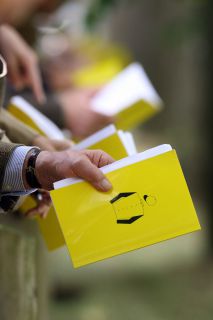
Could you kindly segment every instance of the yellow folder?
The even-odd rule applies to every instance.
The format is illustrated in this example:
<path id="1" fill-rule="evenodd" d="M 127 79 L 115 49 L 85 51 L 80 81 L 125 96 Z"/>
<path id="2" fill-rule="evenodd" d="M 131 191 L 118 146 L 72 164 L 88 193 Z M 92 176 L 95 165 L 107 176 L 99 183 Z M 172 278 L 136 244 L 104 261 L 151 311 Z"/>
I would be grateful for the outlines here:
<path id="1" fill-rule="evenodd" d="M 42 135 L 48 137 L 52 139 L 56 139 L 63 140 L 64 136 L 61 130 L 49 119 L 24 99 L 22 97 L 18 96 L 14 96 L 10 101 L 10 102 L 8 106 L 8 110 L 12 115 L 32 128 Z"/>
<path id="2" fill-rule="evenodd" d="M 132 58 L 131 54 L 127 49 L 116 44 L 111 42 L 107 42 L 103 41 L 103 39 L 95 37 L 88 37 L 81 40 L 78 44 L 78 48 L 76 48 L 80 55 L 86 57 L 87 64 L 82 66 L 76 70 L 73 70 L 71 77 L 72 84 L 78 87 L 93 86 L 99 86 L 104 84 L 111 80 L 111 79 L 131 62 Z"/>
<path id="3" fill-rule="evenodd" d="M 115 126 L 111 124 L 100 130 L 78 143 L 74 145 L 73 149 L 76 150 L 90 149 L 92 150 L 99 149 L 104 151 L 110 155 L 115 159 L 113 160 L 119 160 L 127 156 L 137 153 L 137 152 L 133 136 L 130 132 L 125 132 L 121 130 L 117 130 Z"/>
<path id="4" fill-rule="evenodd" d="M 72 83 L 77 87 L 87 87 L 100 86 L 106 83 L 112 79 L 117 74 L 123 69 L 124 65 L 122 61 L 119 57 L 111 57 L 91 64 L 72 73 Z"/>
<path id="5" fill-rule="evenodd" d="M 138 63 L 132 63 L 118 74 L 95 95 L 91 102 L 92 109 L 97 112 L 107 116 L 114 116 L 116 127 L 123 130 L 128 130 L 144 122 L 154 115 L 161 111 L 163 105 L 162 101 L 149 79 L 143 67 Z"/>
<path id="6" fill-rule="evenodd" d="M 36 215 L 36 219 L 38 223 L 40 231 L 42 235 L 46 245 L 49 251 L 52 251 L 59 248 L 65 244 L 64 237 L 62 232 L 53 206 L 51 206 L 51 207 L 46 218 L 44 219 L 43 219 Z M 36 202 L 32 196 L 28 196 L 24 202 L 19 209 L 24 215 L 29 209 L 30 209 L 36 206 Z"/>
<path id="7" fill-rule="evenodd" d="M 117 131 L 114 125 L 110 125 L 90 136 L 74 146 L 74 150 L 91 149 L 99 149 L 103 150 L 108 153 L 116 160 L 117 160 L 137 152 L 133 140 L 130 133 L 125 133 L 121 131 Z M 51 251 L 56 249 L 64 245 L 65 243 L 64 239 L 55 211 L 52 206 L 46 219 L 36 218 L 39 224 L 40 230 L 45 241 L 47 248 Z M 24 214 L 30 209 L 35 207 L 36 203 L 32 196 L 28 196 L 22 205 L 19 210 Z"/>
<path id="8" fill-rule="evenodd" d="M 113 185 L 112 191 L 105 193 L 98 192 L 86 182 L 81 180 L 69 179 L 55 183 L 55 190 L 51 191 L 51 196 L 74 267 L 78 267 L 149 245 L 200 229 L 200 225 L 190 196 L 188 188 L 175 151 L 168 147 L 163 151 L 165 146 L 152 149 L 148 151 L 119 161 L 102 169 Z"/>

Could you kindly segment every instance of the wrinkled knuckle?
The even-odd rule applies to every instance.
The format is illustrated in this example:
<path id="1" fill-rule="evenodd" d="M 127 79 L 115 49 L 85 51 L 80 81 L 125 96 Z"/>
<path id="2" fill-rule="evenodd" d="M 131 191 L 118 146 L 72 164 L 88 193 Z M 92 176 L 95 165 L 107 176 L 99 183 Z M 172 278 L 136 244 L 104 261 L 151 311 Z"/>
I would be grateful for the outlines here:
<path id="1" fill-rule="evenodd" d="M 73 166 L 74 168 L 79 167 L 83 165 L 85 161 L 85 156 L 83 155 L 79 155 L 73 162 Z"/>

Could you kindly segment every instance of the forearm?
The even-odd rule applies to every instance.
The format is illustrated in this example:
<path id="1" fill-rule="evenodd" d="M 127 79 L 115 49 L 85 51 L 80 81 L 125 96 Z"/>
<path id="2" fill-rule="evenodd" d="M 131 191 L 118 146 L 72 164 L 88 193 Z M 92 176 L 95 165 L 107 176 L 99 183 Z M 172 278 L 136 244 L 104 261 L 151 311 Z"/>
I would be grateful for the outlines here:
<path id="1" fill-rule="evenodd" d="M 14 117 L 7 111 L 2 108 L 0 112 L 0 126 L 6 133 L 10 140 L 16 143 L 19 143 L 27 145 L 32 145 L 34 140 L 38 136 L 37 132 Z"/>

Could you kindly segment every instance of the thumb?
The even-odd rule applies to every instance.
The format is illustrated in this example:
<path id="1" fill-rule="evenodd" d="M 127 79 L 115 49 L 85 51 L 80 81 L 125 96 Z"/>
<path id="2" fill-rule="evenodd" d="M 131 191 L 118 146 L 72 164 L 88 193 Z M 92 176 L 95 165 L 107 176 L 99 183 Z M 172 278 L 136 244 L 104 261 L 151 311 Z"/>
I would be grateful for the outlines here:
<path id="1" fill-rule="evenodd" d="M 31 88 L 38 103 L 42 105 L 43 104 L 46 102 L 46 97 L 44 91 L 41 77 L 38 65 L 30 65 L 32 66 L 28 66 L 28 74 L 27 72 L 28 79 L 28 83 Z"/>
<path id="2" fill-rule="evenodd" d="M 92 163 L 88 157 L 82 154 L 82 158 L 73 165 L 73 173 L 77 176 L 84 179 L 94 186 L 97 190 L 106 192 L 110 190 L 112 186 L 108 179 L 106 178 L 102 172 L 96 165 Z"/>

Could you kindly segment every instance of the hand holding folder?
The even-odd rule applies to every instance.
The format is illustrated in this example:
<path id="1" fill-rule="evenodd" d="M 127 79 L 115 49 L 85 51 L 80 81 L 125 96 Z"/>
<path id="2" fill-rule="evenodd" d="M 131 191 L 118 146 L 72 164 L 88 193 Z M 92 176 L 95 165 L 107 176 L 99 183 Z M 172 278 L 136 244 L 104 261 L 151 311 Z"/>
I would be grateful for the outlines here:
<path id="1" fill-rule="evenodd" d="M 127 156 L 135 154 L 137 152 L 136 148 L 132 134 L 128 132 L 124 132 L 120 130 L 116 130 L 115 125 L 110 125 L 83 140 L 79 144 L 74 145 L 73 150 L 79 150 L 88 149 L 92 150 L 99 149 L 103 150 L 113 157 L 113 159 L 118 160 Z M 55 211 L 52 206 L 45 220 L 38 217 L 37 220 L 43 237 L 45 241 L 46 245 L 49 250 L 54 250 L 64 245 L 65 243 L 64 239 Z M 36 205 L 35 201 L 32 197 L 28 197 L 22 205 L 20 209 L 23 213 L 25 213 Z"/>
<path id="2" fill-rule="evenodd" d="M 163 145 L 117 161 L 101 169 L 111 182 L 114 188 L 106 193 L 101 193 L 95 190 L 86 182 L 79 179 L 67 179 L 54 183 L 55 190 L 51 191 L 51 196 L 65 241 L 73 262 L 74 267 L 78 267 L 136 249 L 201 229 L 199 223 L 180 164 L 175 151 L 168 145 Z"/>

